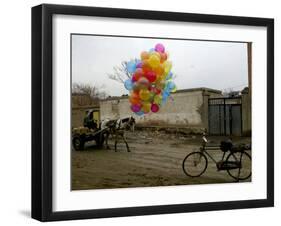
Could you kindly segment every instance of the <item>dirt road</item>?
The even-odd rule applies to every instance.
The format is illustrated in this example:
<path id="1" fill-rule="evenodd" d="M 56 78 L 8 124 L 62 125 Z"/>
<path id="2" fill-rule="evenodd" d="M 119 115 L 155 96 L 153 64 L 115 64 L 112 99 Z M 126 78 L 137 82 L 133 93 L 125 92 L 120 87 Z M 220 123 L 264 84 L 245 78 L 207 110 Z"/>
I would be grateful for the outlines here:
<path id="1" fill-rule="evenodd" d="M 93 144 L 89 144 L 84 151 L 72 151 L 72 190 L 91 189 L 119 188 L 130 187 L 160 186 L 193 184 L 220 183 L 234 182 L 234 180 L 228 175 L 226 171 L 217 171 L 215 164 L 210 161 L 206 172 L 200 178 L 191 178 L 186 176 L 182 169 L 182 162 L 184 158 L 188 153 L 199 149 L 201 142 L 201 136 L 186 136 L 153 132 L 140 131 L 127 134 L 129 146 L 132 152 L 127 152 L 124 144 L 118 144 L 118 152 L 114 152 L 112 140 L 109 142 L 111 150 L 101 149 L 97 149 Z M 212 156 L 217 160 L 221 159 L 222 152 L 218 151 L 211 151 Z M 240 138 L 235 142 L 241 142 L 246 143 L 250 141 L 250 138 Z M 224 139 L 221 137 L 217 138 L 213 137 L 214 142 Z"/>

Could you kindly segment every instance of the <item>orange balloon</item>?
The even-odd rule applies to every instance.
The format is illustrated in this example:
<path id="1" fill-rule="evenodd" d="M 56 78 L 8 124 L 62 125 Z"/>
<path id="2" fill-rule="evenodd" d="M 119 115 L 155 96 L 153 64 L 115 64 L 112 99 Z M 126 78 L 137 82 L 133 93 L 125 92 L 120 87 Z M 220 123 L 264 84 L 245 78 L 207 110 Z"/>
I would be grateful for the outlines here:
<path id="1" fill-rule="evenodd" d="M 138 93 L 136 92 L 132 92 L 129 99 L 130 103 L 134 104 L 132 105 L 139 104 L 140 103 L 140 99 Z"/>
<path id="2" fill-rule="evenodd" d="M 130 96 L 133 98 L 139 98 L 139 92 L 133 91 L 135 92 L 131 92 Z"/>
<path id="3" fill-rule="evenodd" d="M 140 103 L 140 99 L 132 98 L 130 96 L 129 100 L 131 104 L 135 105 Z"/>
<path id="4" fill-rule="evenodd" d="M 164 51 L 164 53 L 160 53 L 160 58 L 161 56 L 160 62 L 162 63 L 167 60 L 167 55 Z"/>
<path id="5" fill-rule="evenodd" d="M 149 63 L 148 60 L 144 60 L 142 66 L 143 71 L 146 72 L 151 71 L 151 68 Z"/>
<path id="6" fill-rule="evenodd" d="M 139 80 L 143 75 L 143 70 L 141 68 L 137 68 L 135 72 L 132 77 L 132 81 L 135 82 Z"/>
<path id="7" fill-rule="evenodd" d="M 144 50 L 141 54 L 141 59 L 144 60 L 148 59 L 149 57 L 149 53 L 145 51 Z"/>

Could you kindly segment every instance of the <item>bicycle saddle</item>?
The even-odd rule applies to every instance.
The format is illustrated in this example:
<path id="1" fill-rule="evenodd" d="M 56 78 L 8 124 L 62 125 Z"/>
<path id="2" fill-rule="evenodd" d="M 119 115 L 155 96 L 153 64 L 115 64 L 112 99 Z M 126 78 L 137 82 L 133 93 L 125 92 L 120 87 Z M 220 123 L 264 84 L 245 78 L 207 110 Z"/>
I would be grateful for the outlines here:
<path id="1" fill-rule="evenodd" d="M 221 141 L 220 149 L 224 152 L 225 152 L 232 149 L 233 145 L 232 140 L 230 139 L 226 139 L 228 140 Z"/>

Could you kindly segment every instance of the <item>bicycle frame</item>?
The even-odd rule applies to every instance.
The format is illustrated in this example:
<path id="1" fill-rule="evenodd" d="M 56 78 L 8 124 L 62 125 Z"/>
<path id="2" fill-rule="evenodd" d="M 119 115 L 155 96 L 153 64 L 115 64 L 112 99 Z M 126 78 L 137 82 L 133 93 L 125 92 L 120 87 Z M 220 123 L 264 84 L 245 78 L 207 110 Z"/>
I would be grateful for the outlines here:
<path id="1" fill-rule="evenodd" d="M 251 175 L 251 171 L 247 172 L 246 176 L 244 176 L 240 177 L 240 173 L 242 169 L 242 156 L 245 155 L 247 160 L 251 161 L 251 156 L 244 150 L 250 150 L 243 147 L 245 146 L 234 148 L 233 150 L 232 146 L 226 149 L 222 144 L 220 145 L 207 145 L 208 141 L 204 133 L 202 138 L 203 142 L 201 148 L 200 146 L 200 151 L 195 151 L 188 154 L 184 159 L 182 165 L 184 173 L 188 176 L 193 177 L 197 177 L 202 175 L 206 170 L 208 166 L 208 159 L 215 163 L 216 166 L 218 171 L 225 170 L 227 171 L 229 175 L 237 181 L 242 180 L 248 179 Z M 192 156 L 195 158 L 196 154 L 200 153 L 198 160 L 192 159 L 195 168 L 199 162 L 200 163 L 202 158 L 206 159 L 205 160 L 205 165 L 199 173 L 195 174 L 191 172 L 188 172 L 185 167 L 185 163 L 188 158 Z M 217 161 L 208 151 L 210 150 L 219 150 L 223 152 L 221 160 Z M 236 171 L 230 171 L 238 169 L 237 175 L 232 174 Z M 238 156 L 234 153 L 240 153 L 240 156 Z"/>
<path id="2" fill-rule="evenodd" d="M 209 154 L 207 150 L 221 150 L 220 147 L 221 146 L 207 146 L 208 141 L 206 137 L 205 136 L 204 134 L 202 138 L 203 142 L 202 147 L 201 146 L 200 151 L 204 154 L 206 154 L 216 165 L 219 161 L 217 161 Z M 223 153 L 222 157 L 220 161 L 222 161 L 224 160 L 226 153 L 227 152 L 223 152 Z"/>
<path id="3" fill-rule="evenodd" d="M 219 168 L 218 163 L 223 162 L 226 155 L 226 153 L 232 152 L 229 150 L 230 151 L 225 151 L 223 152 L 221 160 L 217 161 L 213 158 L 211 154 L 208 153 L 208 150 L 221 150 L 220 146 L 207 146 L 208 141 L 204 133 L 202 139 L 203 140 L 202 147 L 201 146 L 200 151 L 212 160 L 216 165 L 219 170 Z M 242 151 L 238 160 L 235 155 L 231 155 L 235 158 L 235 162 L 241 164 L 241 160 L 243 155 L 243 153 Z M 238 175 L 240 175 L 240 167 L 237 168 L 239 168 L 239 172 Z"/>

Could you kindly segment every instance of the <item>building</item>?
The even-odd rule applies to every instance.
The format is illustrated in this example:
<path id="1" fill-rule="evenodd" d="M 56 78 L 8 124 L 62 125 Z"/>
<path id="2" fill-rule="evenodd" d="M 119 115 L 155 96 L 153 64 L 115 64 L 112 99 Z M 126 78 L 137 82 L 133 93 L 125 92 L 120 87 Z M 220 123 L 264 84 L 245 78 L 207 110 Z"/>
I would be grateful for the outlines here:
<path id="1" fill-rule="evenodd" d="M 227 97 L 223 96 L 221 91 L 208 88 L 198 88 L 179 90 L 172 94 L 168 102 L 160 108 L 159 112 L 155 113 L 150 113 L 139 117 L 130 110 L 130 104 L 128 100 L 128 95 L 116 97 L 108 97 L 106 100 L 94 101 L 88 96 L 83 94 L 72 94 L 72 127 L 76 127 L 83 126 L 83 120 L 87 111 L 91 110 L 95 110 L 95 117 L 101 120 L 123 118 L 130 116 L 134 116 L 138 127 L 175 128 L 180 129 L 188 133 L 201 133 L 206 130 L 210 135 L 251 135 L 251 99 L 248 86 L 238 95 Z"/>
<path id="2" fill-rule="evenodd" d="M 71 114 L 72 120 L 71 118 L 72 123 L 72 127 L 78 127 L 83 126 L 83 121 L 87 111 L 91 110 L 95 110 L 99 111 L 99 104 L 98 102 L 93 100 L 89 95 L 77 93 L 73 93 L 72 96 L 72 110 Z"/>
<path id="3" fill-rule="evenodd" d="M 179 90 L 171 95 L 171 97 L 167 103 L 160 108 L 159 112 L 155 113 L 150 113 L 146 115 L 140 116 L 135 115 L 130 109 L 130 105 L 127 95 L 119 97 L 110 97 L 100 102 L 100 110 L 101 120 L 109 119 L 124 118 L 130 116 L 134 116 L 139 127 L 155 127 L 178 128 L 183 129 L 189 133 L 201 133 L 202 131 L 206 131 L 212 135 L 251 135 L 251 98 L 249 92 L 249 88 L 245 88 L 241 93 L 241 95 L 237 95 L 234 97 L 224 97 L 221 91 L 208 88 L 194 88 L 190 89 Z"/>
<path id="4" fill-rule="evenodd" d="M 222 95 L 221 91 L 207 88 L 196 88 L 190 89 L 179 90 L 171 95 L 171 97 L 167 103 L 160 108 L 159 112 L 155 113 L 150 113 L 146 115 L 140 116 L 135 115 L 130 109 L 130 104 L 128 100 L 128 96 L 114 97 L 107 98 L 106 100 L 100 101 L 100 110 L 101 120 L 127 117 L 131 115 L 135 117 L 138 126 L 153 127 L 161 126 L 162 127 L 168 127 L 185 128 L 192 132 L 197 133 L 203 130 L 208 127 L 208 102 L 209 98 L 221 97 Z"/>

